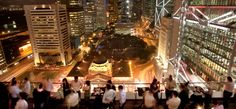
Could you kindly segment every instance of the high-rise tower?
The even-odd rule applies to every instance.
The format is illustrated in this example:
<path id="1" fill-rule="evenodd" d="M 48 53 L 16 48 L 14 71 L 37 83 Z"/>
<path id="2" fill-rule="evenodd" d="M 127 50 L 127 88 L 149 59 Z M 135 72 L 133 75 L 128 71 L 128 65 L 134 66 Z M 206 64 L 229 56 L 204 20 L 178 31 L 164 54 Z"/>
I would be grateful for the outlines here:
<path id="1" fill-rule="evenodd" d="M 68 23 L 66 10 L 66 6 L 56 3 L 55 4 L 41 5 L 25 5 L 24 8 L 27 21 L 28 29 L 30 34 L 30 38 L 33 49 L 34 59 L 35 65 L 44 64 L 58 64 L 67 65 L 71 60 L 71 47 L 69 35 L 68 30 Z"/>

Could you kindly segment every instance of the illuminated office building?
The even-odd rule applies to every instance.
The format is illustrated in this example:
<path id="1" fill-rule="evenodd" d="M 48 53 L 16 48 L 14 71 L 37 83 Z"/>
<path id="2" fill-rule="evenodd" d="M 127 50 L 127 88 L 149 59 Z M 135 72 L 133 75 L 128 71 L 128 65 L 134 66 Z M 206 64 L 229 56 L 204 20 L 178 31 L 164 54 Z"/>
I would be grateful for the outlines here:
<path id="1" fill-rule="evenodd" d="M 84 11 L 82 6 L 83 4 L 82 5 L 82 0 L 68 0 L 66 4 L 67 4 L 67 10 L 69 22 L 69 27 L 71 36 L 74 37 L 79 37 L 83 34 L 84 34 L 85 27 L 84 26 Z"/>
<path id="2" fill-rule="evenodd" d="M 4 69 L 5 71 L 7 69 L 7 65 L 4 54 L 2 46 L 2 44 L 0 41 L 1 46 L 0 44 L 0 75 L 4 73 Z"/>
<path id="3" fill-rule="evenodd" d="M 66 3 L 70 3 L 66 5 L 69 5 L 71 7 L 78 7 L 76 6 L 82 7 L 83 5 L 83 0 L 65 0 L 68 2 Z"/>
<path id="4" fill-rule="evenodd" d="M 179 27 L 179 21 L 174 19 L 170 16 L 172 14 L 179 8 L 181 3 L 180 0 L 170 1 L 166 1 L 162 0 L 164 1 L 159 1 L 156 3 L 160 4 L 156 6 L 156 8 L 155 13 L 152 17 L 152 10 L 145 10 L 150 13 L 143 14 L 148 18 L 153 18 L 155 14 L 155 31 L 156 33 L 157 31 L 157 36 L 159 41 L 158 44 L 158 61 L 160 64 L 159 68 L 160 67 L 162 71 L 163 75 L 161 76 L 169 76 L 169 74 L 171 74 L 174 76 L 178 76 L 172 73 L 174 73 L 174 70 L 175 68 L 173 64 L 170 64 L 170 60 L 176 57 L 177 50 L 176 50 L 178 46 L 177 46 L 179 34 L 178 35 Z M 167 10 L 165 11 L 160 11 L 162 10 Z"/>
<path id="5" fill-rule="evenodd" d="M 225 77 L 230 75 L 231 76 L 236 77 L 236 46 L 235 39 L 236 35 L 235 28 L 236 27 L 235 22 L 236 21 L 235 10 L 236 1 L 232 0 L 196 0 L 185 3 L 188 7 L 182 6 L 182 9 L 188 10 L 184 13 L 181 14 L 185 16 L 179 19 L 184 22 L 182 26 L 181 32 L 182 34 L 178 50 L 182 53 L 182 60 L 187 64 L 187 68 L 189 72 L 194 73 L 200 75 L 203 79 L 208 80 L 213 80 L 224 81 Z"/>
<path id="6" fill-rule="evenodd" d="M 143 0 L 143 10 L 142 14 L 143 16 L 152 20 L 154 19 L 155 10 L 156 0 Z"/>
<path id="7" fill-rule="evenodd" d="M 108 23 L 112 22 L 116 22 L 116 21 L 118 17 L 118 13 L 117 0 L 108 0 L 108 5 L 107 9 L 108 7 L 107 11 Z"/>
<path id="8" fill-rule="evenodd" d="M 96 30 L 96 24 L 95 26 L 96 21 L 95 16 L 96 18 L 95 5 L 95 0 L 85 0 L 83 4 L 84 9 L 84 13 L 85 29 L 85 34 L 89 34 L 93 33 L 94 30 Z"/>
<path id="9" fill-rule="evenodd" d="M 68 32 L 68 23 L 67 18 L 66 7 L 67 6 L 56 3 L 55 4 L 41 5 L 25 5 L 24 7 L 27 23 L 31 41 L 33 49 L 34 59 L 35 65 L 46 64 L 52 64 L 67 65 L 71 60 L 71 52 L 70 35 Z"/>
<path id="10" fill-rule="evenodd" d="M 106 13 L 107 11 L 107 5 L 106 0 L 96 0 L 96 4 L 95 2 L 96 6 L 95 4 L 96 10 L 96 28 L 100 28 L 101 29 L 106 27 L 107 25 L 107 17 L 108 17 Z"/>
<path id="11" fill-rule="evenodd" d="M 128 23 L 132 22 L 132 13 L 133 15 L 132 10 L 133 4 L 133 0 L 119 0 L 117 1 L 118 9 L 118 23 Z"/>
<path id="12" fill-rule="evenodd" d="M 143 13 L 143 8 L 144 10 L 143 6 L 144 8 L 143 4 L 144 6 L 143 2 L 146 0 L 133 0 L 132 13 L 131 12 L 132 16 L 132 22 L 136 22 L 136 21 L 140 20 Z M 155 7 L 154 8 L 155 10 Z"/>
<path id="13" fill-rule="evenodd" d="M 9 66 L 14 65 L 16 63 L 22 58 L 23 58 L 31 54 L 32 52 L 31 44 L 30 43 L 29 39 L 29 35 L 27 31 L 12 31 L 9 33 L 5 33 L 0 35 L 0 75 L 6 71 L 8 65 Z"/>
<path id="14" fill-rule="evenodd" d="M 74 9 L 76 10 L 70 9 L 71 10 L 67 13 L 69 14 L 69 25 L 72 38 L 73 37 L 78 37 L 84 34 L 85 27 L 84 26 L 84 12 L 82 8 L 78 9 Z"/>

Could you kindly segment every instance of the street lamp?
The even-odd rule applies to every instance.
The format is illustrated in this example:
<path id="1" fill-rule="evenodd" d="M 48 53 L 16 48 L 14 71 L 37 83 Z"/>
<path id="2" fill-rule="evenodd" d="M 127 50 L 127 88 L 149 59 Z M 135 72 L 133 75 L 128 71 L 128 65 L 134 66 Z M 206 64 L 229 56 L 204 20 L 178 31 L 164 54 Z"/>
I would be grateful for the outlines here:
<path id="1" fill-rule="evenodd" d="M 132 61 L 130 61 L 128 62 L 130 71 L 131 78 L 133 78 L 133 74 L 132 67 Z"/>

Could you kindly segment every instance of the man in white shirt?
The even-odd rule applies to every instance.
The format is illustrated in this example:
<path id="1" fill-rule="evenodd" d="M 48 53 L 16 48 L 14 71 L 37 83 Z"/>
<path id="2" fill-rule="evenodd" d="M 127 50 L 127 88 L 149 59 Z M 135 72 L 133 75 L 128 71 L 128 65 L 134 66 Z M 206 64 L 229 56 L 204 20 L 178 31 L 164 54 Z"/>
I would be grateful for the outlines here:
<path id="1" fill-rule="evenodd" d="M 115 97 L 116 92 L 113 90 L 111 85 L 109 84 L 107 84 L 106 87 L 107 90 L 105 92 L 102 99 L 103 107 L 106 109 L 109 107 L 110 109 L 112 107 L 113 101 Z"/>
<path id="2" fill-rule="evenodd" d="M 178 109 L 178 105 L 179 106 L 181 101 L 179 97 L 178 96 L 178 92 L 177 91 L 173 91 L 172 94 L 172 98 L 171 98 L 165 103 L 167 104 L 169 109 Z"/>
<path id="3" fill-rule="evenodd" d="M 11 96 L 11 105 L 12 109 L 14 109 L 17 101 L 18 99 L 19 94 L 21 91 L 17 85 L 17 81 L 12 81 L 12 83 L 10 87 L 9 88 L 9 92 Z"/>
<path id="4" fill-rule="evenodd" d="M 78 93 L 70 90 L 69 94 L 66 96 L 66 101 L 65 99 L 67 106 L 68 109 L 75 107 L 79 107 L 79 101 L 80 101 Z"/>
<path id="5" fill-rule="evenodd" d="M 163 81 L 166 83 L 165 89 L 167 90 L 165 90 L 166 96 L 167 99 L 171 98 L 171 96 L 172 90 L 173 92 L 176 87 L 176 83 L 172 76 L 173 75 L 169 75 L 169 78 L 167 78 Z"/>
<path id="6" fill-rule="evenodd" d="M 53 85 L 49 77 L 45 82 L 44 87 L 45 85 L 44 89 L 49 92 L 51 92 L 53 89 Z"/>
<path id="7" fill-rule="evenodd" d="M 28 109 L 28 104 L 26 100 L 27 96 L 27 94 L 23 92 L 20 93 L 20 98 L 17 102 L 15 108 L 16 109 Z"/>
<path id="8" fill-rule="evenodd" d="M 120 85 L 118 86 L 119 94 L 119 101 L 120 105 L 119 103 L 119 109 L 124 109 L 124 107 L 126 100 L 126 94 L 122 85 Z"/>
<path id="9" fill-rule="evenodd" d="M 30 87 L 30 82 L 26 76 L 24 79 L 24 81 L 23 92 L 24 92 L 29 95 L 30 95 L 31 85 Z"/>
<path id="10" fill-rule="evenodd" d="M 80 98 L 81 98 L 81 94 L 80 90 L 82 87 L 82 82 L 78 80 L 78 76 L 75 76 L 74 79 L 75 80 L 71 82 L 71 88 L 78 93 L 79 97 Z"/>

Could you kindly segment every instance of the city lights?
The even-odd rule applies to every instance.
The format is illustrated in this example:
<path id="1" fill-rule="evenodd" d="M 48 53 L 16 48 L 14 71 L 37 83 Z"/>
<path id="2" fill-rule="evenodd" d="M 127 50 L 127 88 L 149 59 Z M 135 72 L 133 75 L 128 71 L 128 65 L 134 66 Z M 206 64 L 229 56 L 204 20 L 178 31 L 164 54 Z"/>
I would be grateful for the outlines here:
<path id="1" fill-rule="evenodd" d="M 118 107 L 121 103 L 121 97 L 125 97 L 125 109 L 140 107 L 148 108 L 165 107 L 171 108 L 171 103 L 183 103 L 189 98 L 185 108 L 193 107 L 198 109 L 211 108 L 216 105 L 209 102 L 209 108 L 207 102 L 199 103 L 196 100 L 206 101 L 209 96 L 213 101 L 217 99 L 223 100 L 223 108 L 227 100 L 225 95 L 225 91 L 234 92 L 235 88 L 236 70 L 236 30 L 235 32 L 236 24 L 236 1 L 234 0 L 57 0 L 56 2 L 51 0 L 20 0 L 2 0 L 0 8 L 0 81 L 6 90 L 6 94 L 1 95 L 7 95 L 5 104 L 20 104 L 14 101 L 21 93 L 14 94 L 12 90 L 18 88 L 24 92 L 27 84 L 30 83 L 29 87 L 31 88 L 28 95 L 33 95 L 26 98 L 30 101 L 35 100 L 35 94 L 41 93 L 41 90 L 45 90 L 50 93 L 44 102 L 43 108 L 47 108 L 54 107 L 58 108 L 65 107 L 72 108 L 72 106 L 65 101 L 70 97 L 74 95 L 76 100 L 81 100 L 85 103 L 77 103 L 78 107 L 74 106 L 73 108 L 83 108 L 100 109 L 97 105 L 103 108 Z M 231 106 L 236 104 L 230 100 L 228 109 L 235 108 Z M 37 106 L 35 102 L 24 102 L 31 106 Z M 64 102 L 50 104 L 51 100 L 60 101 Z M 185 109 L 179 106 L 179 104 L 174 104 L 175 108 Z M 149 106 L 145 101 L 151 98 Z M 37 86 L 42 83 L 44 89 Z M 115 104 L 116 100 L 120 100 L 118 104 Z M 112 96 L 107 100 L 107 95 Z M 25 100 L 20 95 L 20 100 Z M 171 92 L 172 96 L 168 96 Z M 156 99 L 164 101 L 160 102 Z"/>

